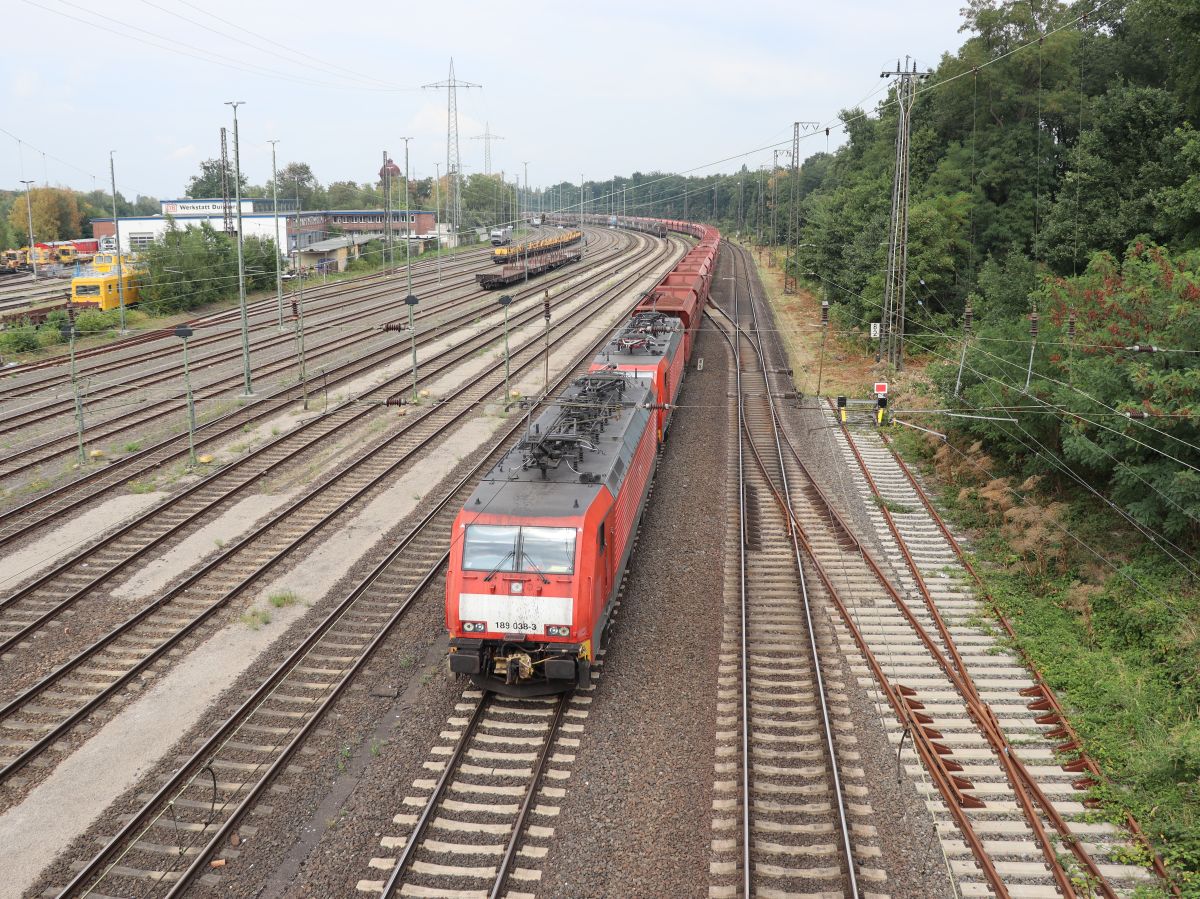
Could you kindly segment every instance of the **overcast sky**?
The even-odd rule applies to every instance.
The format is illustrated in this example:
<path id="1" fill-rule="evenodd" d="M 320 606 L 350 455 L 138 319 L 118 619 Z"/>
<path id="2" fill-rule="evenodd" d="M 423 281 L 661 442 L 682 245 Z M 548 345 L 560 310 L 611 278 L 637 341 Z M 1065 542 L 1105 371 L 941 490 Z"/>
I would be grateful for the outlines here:
<path id="1" fill-rule="evenodd" d="M 447 77 L 451 55 L 459 78 L 483 86 L 458 92 L 460 143 L 465 174 L 484 170 L 483 125 L 507 139 L 493 143 L 493 169 L 511 175 L 527 160 L 533 185 L 643 171 L 730 171 L 771 161 L 769 150 L 711 167 L 715 161 L 789 139 L 793 120 L 830 122 L 841 108 L 875 102 L 883 85 L 878 73 L 906 54 L 928 67 L 962 42 L 958 0 L 822 0 L 715 2 L 500 2 L 348 3 L 260 0 L 0 0 L 11 26 L 0 60 L 1 128 L 26 144 L 0 133 L 0 186 L 17 189 L 23 177 L 87 190 L 108 184 L 108 149 L 116 150 L 118 189 L 126 195 L 180 196 L 200 160 L 219 155 L 219 127 L 233 123 L 226 100 L 240 100 L 241 165 L 252 183 L 270 178 L 270 139 L 278 138 L 279 163 L 306 161 L 321 181 L 374 181 L 384 147 L 403 165 L 403 136 L 410 136 L 412 177 L 426 177 L 446 158 L 446 92 L 419 88 Z M 825 149 L 824 132 L 802 144 L 802 155 Z"/>

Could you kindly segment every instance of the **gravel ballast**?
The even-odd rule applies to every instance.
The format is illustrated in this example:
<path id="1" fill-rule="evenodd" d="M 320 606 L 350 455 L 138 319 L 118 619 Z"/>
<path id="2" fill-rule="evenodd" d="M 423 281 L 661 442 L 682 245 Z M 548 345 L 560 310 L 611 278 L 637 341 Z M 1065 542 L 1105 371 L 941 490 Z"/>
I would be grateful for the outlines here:
<path id="1" fill-rule="evenodd" d="M 540 896 L 706 896 L 716 717 L 716 687 L 721 618 L 724 500 L 723 480 L 727 443 L 723 413 L 714 415 L 726 405 L 726 355 L 722 338 L 707 325 L 696 345 L 631 562 L 620 607 L 568 787 L 553 846 L 544 864 Z"/>
<path id="2" fill-rule="evenodd" d="M 876 706 L 876 693 L 861 686 L 849 666 L 863 664 L 858 653 L 823 659 L 829 675 L 845 682 L 847 701 L 853 710 L 858 747 L 869 785 L 873 824 L 880 834 L 879 847 L 883 855 L 877 864 L 888 873 L 887 894 L 894 899 L 927 899 L 954 896 L 932 818 L 912 782 L 898 768 L 895 749 L 890 745 Z M 861 539 L 877 550 L 878 540 L 860 504 L 851 501 L 847 492 L 851 476 L 834 447 L 812 396 L 780 401 L 782 419 L 808 469 L 843 511 Z M 762 327 L 768 367 L 780 371 L 787 369 L 786 355 L 778 339 L 774 316 L 769 324 Z M 844 625 L 830 604 L 818 610 L 835 632 L 844 631 Z M 750 271 L 756 298 L 767 295 L 752 266 Z M 760 305 L 759 316 L 771 313 L 765 300 Z"/>

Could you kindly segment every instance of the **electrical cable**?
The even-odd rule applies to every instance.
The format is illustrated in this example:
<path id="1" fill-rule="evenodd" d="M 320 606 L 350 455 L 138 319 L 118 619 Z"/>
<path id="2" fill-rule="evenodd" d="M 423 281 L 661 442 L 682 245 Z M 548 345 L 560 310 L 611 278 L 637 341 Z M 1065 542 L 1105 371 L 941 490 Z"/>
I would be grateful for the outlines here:
<path id="1" fill-rule="evenodd" d="M 1009 429 L 1009 435 L 1028 450 L 1050 462 L 1055 469 L 1061 471 L 1079 483 L 1131 525 L 1174 562 L 1191 578 L 1197 578 L 1198 568 L 1190 567 L 1176 556 L 1170 549 L 1175 550 L 1195 564 L 1197 559 L 1168 538 L 1143 525 L 1077 475 L 1063 462 L 1017 423 L 1017 428 L 1042 449 L 1036 450 Z M 1174 608 L 1175 603 L 1142 584 L 1127 571 L 1119 567 L 1080 537 L 1052 517 L 1047 517 L 1050 524 L 1070 537 L 1118 575 L 1129 582 L 1146 595 Z M 964 458 L 986 471 L 980 463 L 970 459 L 947 439 L 945 444 Z M 1024 503 L 1028 499 L 1005 481 L 1001 481 L 1007 490 L 1015 495 Z M 934 352 L 947 363 L 955 361 Z M 998 476 L 989 471 L 989 480 L 996 480 Z M 1007 387 L 1016 388 L 994 378 L 990 378 Z M 870 303 L 865 297 L 853 294 Z M 983 377 L 991 377 L 978 373 Z"/>
<path id="2" fill-rule="evenodd" d="M 667 174 L 640 183 L 638 187 L 650 186 L 673 177 L 685 175 L 728 162 L 739 160 L 746 157 L 788 146 L 793 142 L 789 139 L 784 141 L 770 142 L 757 148 L 734 154 L 673 173 Z M 1013 48 L 980 64 L 944 79 L 932 82 L 915 91 L 918 96 L 930 90 L 934 90 L 951 83 L 968 74 L 977 74 L 979 70 L 999 62 L 1033 45 L 1036 41 L 1031 41 Z M 822 130 L 828 131 L 835 128 L 845 131 L 850 124 L 867 117 L 871 113 L 863 112 L 858 115 L 843 119 L 836 118 L 828 120 L 824 128 L 801 134 L 799 139 L 804 140 L 819 136 Z M 1100 0 L 1091 10 L 1047 32 L 1043 37 L 1047 37 L 1075 24 L 1085 21 L 1089 15 L 1096 13 L 1117 0 Z M 74 21 L 73 17 L 30 0 L 23 0 L 27 3 L 57 14 Z M 204 10 L 185 0 L 179 0 L 190 7 L 205 13 L 227 24 L 233 24 Z M 95 180 L 95 175 L 55 157 L 59 161 L 68 166 L 89 175 Z M 879 112 L 897 101 L 889 100 L 879 105 L 875 111 Z M 579 209 L 580 203 L 566 204 L 563 209 Z M 107 30 L 111 30 L 102 25 L 96 25 Z M 167 47 L 170 52 L 180 52 Z M 16 139 L 10 132 L 3 132 Z M 67 4 L 69 0 L 59 0 Z M 272 40 L 278 46 L 283 46 Z M 117 33 L 122 37 L 128 36 Z"/>
<path id="3" fill-rule="evenodd" d="M 1107 404 L 1078 387 L 1043 373 L 1039 373 L 1039 378 L 1075 392 L 1111 413 L 1122 415 L 1117 409 Z M 1190 449 L 1200 453 L 1200 447 L 1150 425 L 1144 419 L 1130 418 L 1132 422 L 1161 436 L 1177 442 Z M 870 300 L 858 293 L 816 273 L 811 275 L 877 308 L 880 304 Z M 926 323 L 920 323 L 906 316 L 905 320 L 945 339 L 952 342 L 958 338 L 952 338 L 944 332 L 932 327 Z M 978 349 L 991 359 L 1016 369 L 1023 373 L 1026 369 L 1018 364 L 989 352 L 981 347 Z M 1190 468 L 1200 471 L 1200 469 L 1156 448 L 1143 444 L 1155 452 Z M 1076 416 L 1087 420 L 1082 413 L 1072 413 Z M 1037 397 L 1032 398 L 1041 402 Z M 1129 437 L 1136 442 L 1135 438 Z"/>
<path id="4" fill-rule="evenodd" d="M 233 27 L 244 33 L 256 37 L 260 40 L 288 50 L 288 52 L 307 60 L 329 70 L 331 75 L 341 71 L 358 80 L 372 82 L 379 86 L 398 89 L 404 89 L 399 86 L 368 75 L 364 76 L 352 69 L 328 63 L 308 54 L 290 49 L 279 43 L 221 18 L 207 10 L 181 0 L 187 6 Z M 143 3 L 167 14 L 217 35 L 233 40 L 260 53 L 264 52 L 291 64 L 295 64 L 296 60 L 271 50 L 260 47 L 236 35 L 209 26 L 163 6 L 150 0 L 142 0 Z"/>
<path id="5" fill-rule="evenodd" d="M 181 54 L 209 64 L 214 64 L 241 71 L 245 73 L 278 79 L 312 87 L 393 92 L 404 90 L 416 90 L 416 88 L 374 88 L 326 82 L 282 72 L 254 63 L 238 60 L 213 51 L 206 50 L 164 35 L 128 23 L 108 15 L 102 15 L 68 0 L 56 0 L 80 14 L 91 16 L 100 21 L 83 21 L 89 28 L 98 28 L 125 39 L 139 42 L 173 54 Z M 75 22 L 81 21 L 77 16 L 44 5 L 34 0 L 22 0 L 27 4 Z M 154 40 L 121 32 L 115 29 L 120 28 L 147 35 Z M 165 41 L 178 47 L 167 46 L 157 41 Z"/>

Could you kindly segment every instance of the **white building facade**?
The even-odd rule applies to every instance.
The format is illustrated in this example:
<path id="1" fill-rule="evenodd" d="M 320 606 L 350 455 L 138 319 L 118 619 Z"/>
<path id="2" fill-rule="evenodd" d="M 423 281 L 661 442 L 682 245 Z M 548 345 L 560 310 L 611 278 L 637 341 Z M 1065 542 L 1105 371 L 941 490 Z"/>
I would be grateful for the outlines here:
<path id="1" fill-rule="evenodd" d="M 161 213 L 153 216 L 120 217 L 120 247 L 123 252 L 138 252 L 166 233 L 172 220 L 178 228 L 197 227 L 207 224 L 220 233 L 226 231 L 225 202 L 220 199 L 194 199 L 161 200 Z M 243 235 L 276 239 L 276 227 L 271 198 L 246 198 L 241 201 L 241 220 Z M 279 202 L 279 243 L 286 247 L 288 243 L 288 219 L 295 219 L 296 200 L 292 199 L 285 200 L 281 198 Z M 101 219 L 92 219 L 93 236 L 100 239 L 113 236 L 114 230 L 112 218 Z M 237 206 L 234 201 L 229 201 L 231 228 L 235 233 L 238 226 Z"/>

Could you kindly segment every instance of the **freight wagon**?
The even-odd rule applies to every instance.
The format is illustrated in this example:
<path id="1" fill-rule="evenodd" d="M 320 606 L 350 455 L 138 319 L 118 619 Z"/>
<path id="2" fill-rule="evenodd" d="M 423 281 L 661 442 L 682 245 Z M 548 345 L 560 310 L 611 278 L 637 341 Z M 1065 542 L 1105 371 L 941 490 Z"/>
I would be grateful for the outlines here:
<path id="1" fill-rule="evenodd" d="M 497 270 L 477 273 L 476 278 L 481 287 L 485 289 L 492 289 L 513 284 L 580 260 L 583 255 L 578 251 L 561 251 L 557 253 L 533 257 L 526 263 L 506 265 Z"/>

